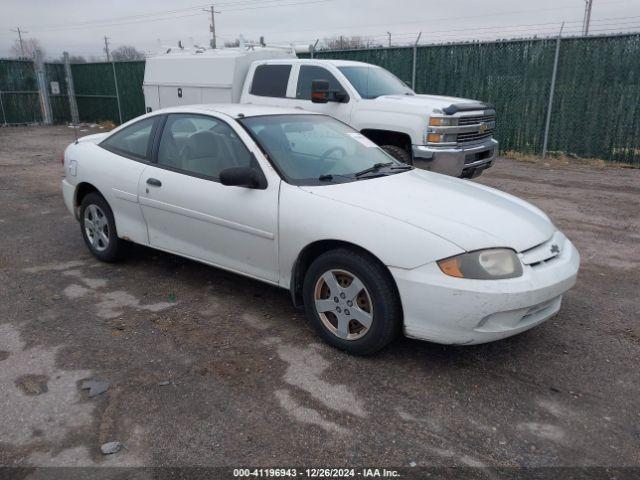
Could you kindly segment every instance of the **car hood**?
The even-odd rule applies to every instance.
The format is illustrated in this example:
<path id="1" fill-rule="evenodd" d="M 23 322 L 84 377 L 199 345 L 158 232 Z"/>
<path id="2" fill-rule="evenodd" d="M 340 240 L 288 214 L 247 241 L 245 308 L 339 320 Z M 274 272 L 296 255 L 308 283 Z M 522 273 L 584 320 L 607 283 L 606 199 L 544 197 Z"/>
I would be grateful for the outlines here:
<path id="1" fill-rule="evenodd" d="M 371 100 L 379 109 L 386 109 L 395 110 L 402 106 L 403 111 L 409 110 L 422 113 L 426 112 L 430 112 L 434 110 L 441 110 L 448 107 L 453 104 L 461 104 L 468 103 L 477 104 L 477 101 L 469 99 L 454 97 L 431 95 L 384 95 Z"/>
<path id="2" fill-rule="evenodd" d="M 542 243 L 550 238 L 556 229 L 547 216 L 533 205 L 503 192 L 468 181 L 416 169 L 384 177 L 332 185 L 300 187 L 309 193 L 391 217 L 439 236 L 467 251 L 495 247 L 508 247 L 520 252 Z"/>

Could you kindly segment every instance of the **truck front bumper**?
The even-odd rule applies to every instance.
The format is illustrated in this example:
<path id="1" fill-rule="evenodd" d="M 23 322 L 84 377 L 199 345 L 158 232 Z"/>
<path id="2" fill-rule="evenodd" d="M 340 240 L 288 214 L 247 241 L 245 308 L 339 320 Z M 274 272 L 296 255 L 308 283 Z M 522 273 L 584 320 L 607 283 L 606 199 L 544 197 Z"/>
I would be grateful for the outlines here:
<path id="1" fill-rule="evenodd" d="M 478 145 L 459 147 L 438 147 L 423 145 L 414 145 L 412 149 L 413 163 L 415 167 L 426 170 L 458 177 L 468 178 L 472 178 L 478 175 L 484 170 L 492 165 L 497 155 L 498 149 L 498 142 L 493 139 L 490 139 Z"/>

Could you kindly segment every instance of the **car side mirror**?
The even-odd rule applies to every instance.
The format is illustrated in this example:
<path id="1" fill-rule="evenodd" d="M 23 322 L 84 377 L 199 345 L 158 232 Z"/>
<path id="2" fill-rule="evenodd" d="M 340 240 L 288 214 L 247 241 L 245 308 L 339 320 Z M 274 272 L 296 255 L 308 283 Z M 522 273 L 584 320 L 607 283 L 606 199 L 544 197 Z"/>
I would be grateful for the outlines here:
<path id="1" fill-rule="evenodd" d="M 311 88 L 311 97 L 312 103 L 329 103 L 329 82 L 326 80 L 313 80 Z"/>
<path id="2" fill-rule="evenodd" d="M 250 167 L 230 167 L 221 171 L 220 176 L 220 182 L 226 186 L 236 186 L 248 188 L 260 188 L 262 182 L 255 170 Z"/>

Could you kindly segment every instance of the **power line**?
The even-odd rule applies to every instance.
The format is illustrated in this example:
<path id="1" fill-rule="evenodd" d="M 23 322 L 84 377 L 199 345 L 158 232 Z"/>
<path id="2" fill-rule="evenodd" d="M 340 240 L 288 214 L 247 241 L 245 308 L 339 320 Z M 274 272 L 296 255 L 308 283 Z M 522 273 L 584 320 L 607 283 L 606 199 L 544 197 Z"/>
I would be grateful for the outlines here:
<path id="1" fill-rule="evenodd" d="M 195 10 L 200 10 L 204 7 L 210 7 L 209 3 L 201 5 L 180 9 L 148 14 L 143 14 L 96 20 L 51 26 L 39 26 L 29 27 L 33 30 L 40 32 L 79 29 L 95 27 L 115 26 L 177 19 L 203 15 L 199 12 L 161 18 L 149 18 L 162 15 L 166 15 Z M 220 3 L 216 5 L 218 8 L 228 6 L 240 6 L 246 4 L 253 5 L 249 7 L 225 9 L 226 12 L 231 12 L 270 8 L 276 8 L 292 6 L 300 6 L 310 4 L 325 3 L 333 0 L 296 1 L 289 3 L 275 3 L 283 0 L 256 0 L 251 2 L 247 1 L 228 3 Z M 268 3 L 270 3 L 265 5 L 255 5 Z"/>

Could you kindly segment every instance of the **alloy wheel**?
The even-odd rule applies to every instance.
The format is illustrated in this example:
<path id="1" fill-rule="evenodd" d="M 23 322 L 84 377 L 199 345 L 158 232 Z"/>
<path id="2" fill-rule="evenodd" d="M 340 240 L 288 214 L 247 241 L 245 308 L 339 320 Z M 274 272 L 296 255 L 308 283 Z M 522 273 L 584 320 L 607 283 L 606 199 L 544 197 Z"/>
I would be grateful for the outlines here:
<path id="1" fill-rule="evenodd" d="M 352 273 L 345 270 L 332 269 L 326 272 L 318 278 L 314 291 L 315 308 L 324 326 L 334 335 L 345 340 L 356 340 L 363 337 L 369 330 L 373 321 L 373 306 L 370 294 L 362 281 Z"/>

